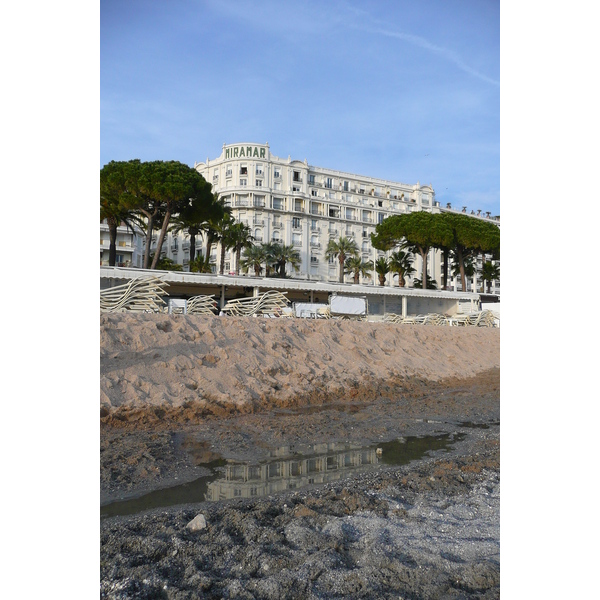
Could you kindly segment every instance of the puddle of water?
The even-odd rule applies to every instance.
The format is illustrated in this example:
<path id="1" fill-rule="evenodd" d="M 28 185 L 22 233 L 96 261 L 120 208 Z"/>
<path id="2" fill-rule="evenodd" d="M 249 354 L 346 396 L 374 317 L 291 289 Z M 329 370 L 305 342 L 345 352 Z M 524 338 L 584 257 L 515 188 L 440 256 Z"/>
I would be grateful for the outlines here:
<path id="1" fill-rule="evenodd" d="M 498 422 L 482 423 L 477 423 L 468 421 L 466 422 L 462 422 L 458 423 L 458 426 L 466 428 L 485 429 L 489 429 L 490 425 L 497 425 L 501 424 Z"/>
<path id="2" fill-rule="evenodd" d="M 403 437 L 392 441 L 364 447 L 342 443 L 327 443 L 310 445 L 301 453 L 288 446 L 281 446 L 271 451 L 269 460 L 253 463 L 246 463 L 218 460 L 203 465 L 213 470 L 212 474 L 188 483 L 151 492 L 138 498 L 114 502 L 101 507 L 101 518 L 134 514 L 151 509 L 207 501 L 221 501 L 236 498 L 253 498 L 343 479 L 363 471 L 373 469 L 380 465 L 403 465 L 422 458 L 432 451 L 449 449 L 452 444 L 465 438 L 464 434 L 442 434 L 420 437 L 415 436 Z"/>

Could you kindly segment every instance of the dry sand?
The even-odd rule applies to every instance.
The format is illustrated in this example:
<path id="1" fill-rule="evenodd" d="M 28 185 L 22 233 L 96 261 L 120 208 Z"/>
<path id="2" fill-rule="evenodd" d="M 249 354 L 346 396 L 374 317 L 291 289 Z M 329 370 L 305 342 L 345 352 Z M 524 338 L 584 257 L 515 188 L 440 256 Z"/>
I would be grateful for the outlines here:
<path id="1" fill-rule="evenodd" d="M 101 416 L 135 412 L 148 407 L 168 409 L 194 406 L 197 415 L 239 412 L 246 413 L 265 408 L 319 403 L 359 397 L 368 399 L 391 392 L 408 379 L 436 381 L 454 377 L 468 378 L 499 366 L 499 329 L 399 325 L 395 324 L 349 321 L 220 317 L 150 314 L 101 314 Z"/>

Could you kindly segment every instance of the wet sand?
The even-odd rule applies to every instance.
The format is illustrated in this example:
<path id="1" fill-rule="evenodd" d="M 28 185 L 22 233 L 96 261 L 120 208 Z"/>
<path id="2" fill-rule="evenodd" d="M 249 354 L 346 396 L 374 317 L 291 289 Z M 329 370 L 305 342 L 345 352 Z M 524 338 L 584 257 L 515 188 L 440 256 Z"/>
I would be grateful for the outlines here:
<path id="1" fill-rule="evenodd" d="M 399 598 L 499 598 L 499 370 L 493 353 L 499 356 L 499 330 L 449 334 L 449 328 L 396 326 L 392 333 L 404 340 L 412 361 L 398 362 L 389 378 L 358 379 L 350 366 L 339 376 L 340 386 L 330 386 L 329 395 L 300 390 L 296 399 L 276 394 L 254 399 L 243 386 L 235 402 L 218 401 L 212 411 L 206 398 L 179 400 L 173 396 L 162 403 L 126 400 L 101 402 L 101 503 L 111 502 L 194 479 L 206 473 L 206 465 L 217 458 L 233 461 L 263 460 L 275 448 L 288 444 L 300 448 L 316 442 L 344 442 L 362 445 L 388 441 L 403 436 L 446 433 L 459 439 L 449 451 L 432 452 L 426 459 L 398 467 L 383 466 L 344 480 L 259 498 L 200 503 L 157 509 L 138 515 L 101 520 L 101 594 L 103 598 Z M 137 319 L 138 334 L 121 327 L 121 347 L 114 343 L 114 331 L 103 332 L 103 379 L 115 377 L 116 361 L 130 361 L 117 377 L 122 376 L 134 364 L 144 371 L 145 344 L 133 349 L 144 327 Z M 461 346 L 461 334 L 471 355 L 467 377 L 460 377 L 460 367 L 448 377 L 420 376 L 412 366 L 429 361 L 444 345 Z M 191 342 L 171 339 L 160 351 L 166 365 L 186 348 L 190 357 Z M 358 348 L 355 328 L 345 332 L 335 322 L 330 335 L 344 335 L 351 356 Z M 287 328 L 306 326 L 252 323 L 248 325 L 276 333 L 282 340 Z M 197 362 L 195 368 L 183 370 L 182 378 L 204 377 L 204 369 L 215 369 Z M 194 533 L 185 526 L 200 513 L 204 515 L 208 527 Z M 215 347 L 225 347 L 225 338 L 214 333 L 221 321 L 196 327 L 212 326 Z M 294 357 L 287 357 L 287 384 L 304 381 L 293 377 Z M 170 323 L 179 336 L 194 337 L 180 320 Z M 110 319 L 102 326 L 119 328 L 124 321 Z M 388 333 L 382 329 L 379 335 L 389 353 Z M 356 369 L 365 369 L 368 361 L 355 359 Z M 374 358 L 371 373 L 379 373 L 380 366 Z M 292 331 L 310 338 L 310 330 Z M 441 371 L 451 371 L 447 357 Z M 223 380 L 243 381 L 228 374 Z M 218 368 L 230 370 L 225 360 Z M 479 354 L 478 344 L 486 346 Z"/>

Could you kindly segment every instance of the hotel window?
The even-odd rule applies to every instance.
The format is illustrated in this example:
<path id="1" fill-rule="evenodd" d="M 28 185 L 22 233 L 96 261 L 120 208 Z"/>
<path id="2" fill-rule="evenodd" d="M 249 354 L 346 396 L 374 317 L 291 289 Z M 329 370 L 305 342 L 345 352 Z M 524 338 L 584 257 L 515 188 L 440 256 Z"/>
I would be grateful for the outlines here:
<path id="1" fill-rule="evenodd" d="M 243 178 L 241 179 L 240 180 L 240 186 L 246 186 L 247 184 L 247 179 Z"/>
<path id="2" fill-rule="evenodd" d="M 277 190 L 281 190 L 281 182 L 274 182 L 274 189 Z"/>
<path id="3" fill-rule="evenodd" d="M 258 179 L 255 181 L 256 187 L 262 187 L 262 185 L 263 181 L 259 179 Z"/>
<path id="4" fill-rule="evenodd" d="M 308 177 L 308 181 L 309 185 L 315 185 L 315 175 L 313 174 L 309 174 Z"/>
<path id="5" fill-rule="evenodd" d="M 274 170 L 274 178 L 280 178 L 281 176 L 280 169 L 277 167 L 275 167 Z"/>
<path id="6" fill-rule="evenodd" d="M 293 171 L 293 181 L 296 182 L 301 182 L 302 180 L 300 171 Z"/>
<path id="7" fill-rule="evenodd" d="M 292 189 L 293 192 L 299 192 L 301 191 L 299 186 L 293 186 Z"/>
<path id="8" fill-rule="evenodd" d="M 301 234 L 297 233 L 294 233 L 292 236 L 292 244 L 295 246 L 300 246 L 302 245 L 302 241 Z"/>
<path id="9" fill-rule="evenodd" d="M 261 176 L 263 175 L 263 169 L 262 164 L 257 164 L 256 167 L 256 175 Z"/>
<path id="10" fill-rule="evenodd" d="M 273 208 L 279 210 L 283 210 L 284 206 L 283 205 L 283 199 L 279 198 L 273 198 Z"/>
<path id="11" fill-rule="evenodd" d="M 242 175 L 246 175 L 248 174 L 248 170 L 246 165 L 241 165 L 240 168 L 240 174 Z"/>
<path id="12" fill-rule="evenodd" d="M 333 179 L 328 177 L 327 179 L 326 177 L 325 186 L 326 188 L 330 188 L 331 189 L 333 185 Z"/>
<path id="13" fill-rule="evenodd" d="M 311 194 L 313 197 L 317 197 L 318 195 L 317 190 L 313 189 L 311 190 Z"/>
<path id="14" fill-rule="evenodd" d="M 226 172 L 226 177 L 231 177 L 232 175 L 232 171 L 231 166 L 228 166 Z"/>
<path id="15" fill-rule="evenodd" d="M 301 219 L 297 217 L 293 217 L 292 222 L 292 228 L 296 229 L 300 229 L 301 227 Z"/>
<path id="16" fill-rule="evenodd" d="M 349 191 L 349 183 L 348 181 L 344 181 L 343 186 L 344 191 L 347 192 Z"/>

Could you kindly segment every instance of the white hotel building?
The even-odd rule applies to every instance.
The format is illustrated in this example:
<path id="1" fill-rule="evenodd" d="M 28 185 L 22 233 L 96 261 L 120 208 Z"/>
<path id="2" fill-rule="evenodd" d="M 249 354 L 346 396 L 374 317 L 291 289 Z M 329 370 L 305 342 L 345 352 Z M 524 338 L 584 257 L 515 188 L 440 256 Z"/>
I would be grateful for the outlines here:
<path id="1" fill-rule="evenodd" d="M 312 166 L 305 161 L 279 158 L 271 153 L 268 144 L 232 144 L 223 146 L 222 153 L 217 159 L 195 164 L 196 168 L 232 209 L 235 218 L 251 227 L 256 242 L 277 241 L 285 245 L 293 245 L 299 252 L 302 263 L 296 278 L 323 281 L 338 281 L 339 265 L 337 259 L 326 260 L 325 252 L 329 239 L 344 236 L 354 239 L 364 260 L 374 260 L 386 254 L 373 249 L 369 235 L 375 232 L 375 226 L 388 216 L 418 210 L 436 210 L 435 194 L 431 186 L 417 184 L 411 185 Z M 439 283 L 439 261 L 433 252 L 431 266 Z M 235 266 L 230 262 L 226 271 Z"/>
<path id="2" fill-rule="evenodd" d="M 257 243 L 275 241 L 296 247 L 301 258 L 300 271 L 289 274 L 298 279 L 326 282 L 337 282 L 339 278 L 339 261 L 324 257 L 328 241 L 343 236 L 354 239 L 364 261 L 373 260 L 390 254 L 373 249 L 369 235 L 375 232 L 376 225 L 391 215 L 415 211 L 444 212 L 453 210 L 448 206 L 441 208 L 431 185 L 407 184 L 313 166 L 304 161 L 280 158 L 272 154 L 268 144 L 237 143 L 224 145 L 218 158 L 195 164 L 195 168 L 232 209 L 232 216 L 250 227 Z M 119 262 L 124 261 L 124 266 L 142 267 L 144 239 L 119 228 L 118 248 Z M 161 252 L 188 270 L 189 256 L 189 235 L 168 233 Z M 428 271 L 441 288 L 441 252 L 432 250 L 428 258 Z M 101 264 L 108 264 L 108 228 L 101 226 Z M 233 252 L 226 252 L 224 273 L 232 273 L 235 267 Z M 212 248 L 211 261 L 215 272 L 218 267 L 219 245 Z M 197 251 L 205 252 L 205 242 L 199 235 L 196 240 Z M 476 291 L 482 284 L 474 280 L 469 282 L 467 291 Z M 386 276 L 386 286 L 398 286 L 397 277 Z M 413 265 L 419 278 L 421 271 L 421 259 L 417 256 Z M 456 291 L 460 290 L 460 281 L 453 278 L 451 288 Z M 373 272 L 369 283 L 377 285 L 377 275 Z M 473 214 L 474 218 L 493 220 L 488 217 Z M 498 281 L 491 291 L 499 294 Z M 349 274 L 344 281 L 351 282 L 352 278 Z"/>

